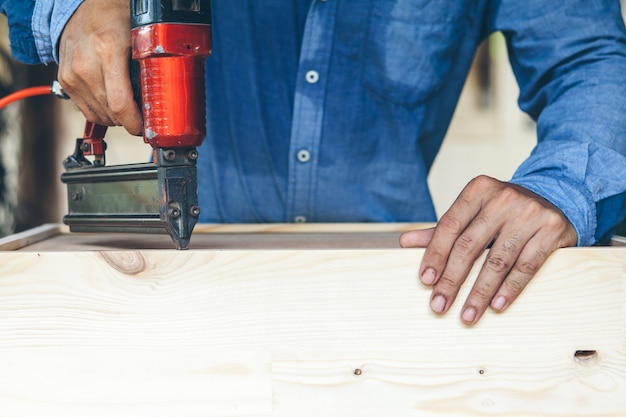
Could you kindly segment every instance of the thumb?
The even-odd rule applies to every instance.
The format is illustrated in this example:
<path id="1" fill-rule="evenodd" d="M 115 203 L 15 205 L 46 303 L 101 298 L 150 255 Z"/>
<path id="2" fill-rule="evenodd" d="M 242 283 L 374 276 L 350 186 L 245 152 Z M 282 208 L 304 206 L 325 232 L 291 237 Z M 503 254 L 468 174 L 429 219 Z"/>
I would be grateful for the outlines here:
<path id="1" fill-rule="evenodd" d="M 426 229 L 414 230 L 403 233 L 399 238 L 400 246 L 404 248 L 422 248 L 427 246 L 430 242 L 434 232 L 435 228 L 433 227 Z"/>

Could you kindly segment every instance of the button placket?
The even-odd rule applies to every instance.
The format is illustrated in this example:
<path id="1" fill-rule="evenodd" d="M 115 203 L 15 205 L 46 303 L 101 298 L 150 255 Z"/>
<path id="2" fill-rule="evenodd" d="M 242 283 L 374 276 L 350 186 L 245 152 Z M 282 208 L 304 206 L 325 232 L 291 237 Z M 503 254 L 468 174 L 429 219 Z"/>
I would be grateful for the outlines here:
<path id="1" fill-rule="evenodd" d="M 296 222 L 306 221 L 314 219 L 316 186 L 317 186 L 318 150 L 321 140 L 321 128 L 324 116 L 324 107 L 328 69 L 330 63 L 333 33 L 335 26 L 336 2 L 320 0 L 313 5 L 308 14 L 303 37 L 295 94 L 290 144 L 291 159 L 289 163 L 287 206 L 287 219 Z"/>

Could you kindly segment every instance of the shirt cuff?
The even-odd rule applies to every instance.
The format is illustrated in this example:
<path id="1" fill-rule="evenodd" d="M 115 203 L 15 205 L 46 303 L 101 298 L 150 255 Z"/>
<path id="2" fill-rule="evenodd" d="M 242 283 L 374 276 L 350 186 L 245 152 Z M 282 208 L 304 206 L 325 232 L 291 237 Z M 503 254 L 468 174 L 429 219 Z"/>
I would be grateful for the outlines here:
<path id="1" fill-rule="evenodd" d="M 76 10 L 82 4 L 82 0 L 57 1 L 51 0 L 37 0 L 34 8 L 32 22 L 32 30 L 34 35 L 37 52 L 41 61 L 45 63 L 54 61 L 58 63 L 58 44 L 64 28 L 70 18 Z"/>

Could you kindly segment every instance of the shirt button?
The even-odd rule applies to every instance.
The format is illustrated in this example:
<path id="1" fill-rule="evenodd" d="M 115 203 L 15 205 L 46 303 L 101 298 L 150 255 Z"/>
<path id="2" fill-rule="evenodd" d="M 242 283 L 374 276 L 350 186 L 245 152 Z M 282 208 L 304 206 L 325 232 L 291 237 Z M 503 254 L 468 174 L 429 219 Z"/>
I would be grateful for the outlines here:
<path id="1" fill-rule="evenodd" d="M 305 78 L 308 83 L 312 84 L 316 83 L 319 79 L 319 75 L 317 71 L 311 70 L 306 73 Z"/>
<path id="2" fill-rule="evenodd" d="M 307 220 L 305 216 L 297 216 L 295 217 L 294 218 L 294 222 L 297 223 L 305 223 Z"/>
<path id="3" fill-rule="evenodd" d="M 300 162 L 305 163 L 309 161 L 311 156 L 309 151 L 305 149 L 301 149 L 297 154 L 297 158 Z"/>

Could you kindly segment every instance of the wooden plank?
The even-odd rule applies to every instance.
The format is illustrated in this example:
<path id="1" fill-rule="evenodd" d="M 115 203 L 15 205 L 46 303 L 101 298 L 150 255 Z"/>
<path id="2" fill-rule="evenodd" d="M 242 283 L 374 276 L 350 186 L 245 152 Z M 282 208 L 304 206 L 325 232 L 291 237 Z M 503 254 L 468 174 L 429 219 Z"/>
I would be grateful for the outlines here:
<path id="1" fill-rule="evenodd" d="M 215 415 L 336 416 L 626 416 L 626 250 L 622 248 L 569 248 L 556 252 L 509 311 L 499 315 L 489 311 L 477 326 L 469 328 L 459 322 L 460 302 L 444 317 L 435 316 L 428 308 L 429 289 L 418 283 L 417 270 L 423 249 L 283 249 L 99 250 L 65 251 L 59 246 L 56 251 L 0 251 L 0 416 L 211 416 Z M 463 299 L 477 273 L 476 267 L 460 295 Z M 592 351 L 596 353 L 576 356 L 577 351 Z"/>

